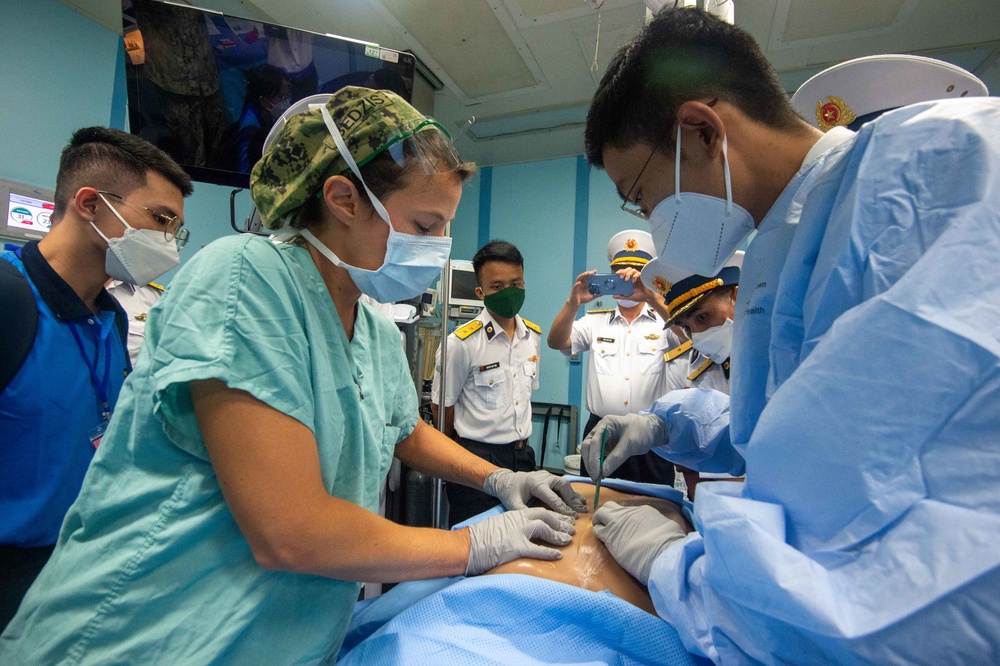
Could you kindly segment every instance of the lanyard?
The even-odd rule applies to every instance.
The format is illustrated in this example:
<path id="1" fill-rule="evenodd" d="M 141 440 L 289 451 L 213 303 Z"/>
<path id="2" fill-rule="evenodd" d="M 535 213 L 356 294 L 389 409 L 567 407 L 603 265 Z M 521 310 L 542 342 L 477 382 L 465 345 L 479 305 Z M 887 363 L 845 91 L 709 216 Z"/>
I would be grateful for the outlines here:
<path id="1" fill-rule="evenodd" d="M 100 417 L 105 422 L 109 420 L 111 415 L 108 402 L 108 388 L 110 373 L 111 339 L 110 335 L 105 336 L 105 363 L 103 380 L 98 379 L 94 362 L 92 362 L 85 350 L 80 336 L 75 325 L 70 324 L 70 329 L 76 341 L 78 347 L 90 373 L 92 384 L 98 396 Z"/>

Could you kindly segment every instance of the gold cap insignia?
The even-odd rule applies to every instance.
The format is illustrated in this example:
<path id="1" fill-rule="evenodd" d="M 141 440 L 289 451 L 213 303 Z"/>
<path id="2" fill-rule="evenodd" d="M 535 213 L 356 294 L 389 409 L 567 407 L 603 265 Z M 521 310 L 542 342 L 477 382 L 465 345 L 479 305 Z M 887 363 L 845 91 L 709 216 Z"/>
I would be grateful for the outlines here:
<path id="1" fill-rule="evenodd" d="M 652 282 L 653 285 L 661 295 L 665 297 L 672 287 L 672 283 L 660 276 L 655 276 Z"/>
<path id="2" fill-rule="evenodd" d="M 632 251 L 637 249 L 638 245 L 637 240 L 630 238 L 625 242 L 625 249 Z"/>
<path id="3" fill-rule="evenodd" d="M 826 104 L 821 100 L 817 101 L 816 112 L 816 117 L 819 128 L 824 132 L 828 131 L 834 127 L 841 126 L 847 126 L 856 119 L 856 116 L 847 104 L 840 98 L 832 96 L 827 96 Z"/>

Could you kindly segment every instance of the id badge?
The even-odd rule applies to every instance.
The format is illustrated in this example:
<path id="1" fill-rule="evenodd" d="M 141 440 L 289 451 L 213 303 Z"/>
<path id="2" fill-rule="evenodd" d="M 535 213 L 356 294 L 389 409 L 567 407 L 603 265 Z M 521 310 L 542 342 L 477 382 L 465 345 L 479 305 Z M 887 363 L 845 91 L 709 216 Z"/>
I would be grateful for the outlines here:
<path id="1" fill-rule="evenodd" d="M 92 429 L 88 435 L 88 439 L 95 449 L 99 446 L 107 428 L 110 420 L 110 416 L 104 416 L 96 427 Z"/>

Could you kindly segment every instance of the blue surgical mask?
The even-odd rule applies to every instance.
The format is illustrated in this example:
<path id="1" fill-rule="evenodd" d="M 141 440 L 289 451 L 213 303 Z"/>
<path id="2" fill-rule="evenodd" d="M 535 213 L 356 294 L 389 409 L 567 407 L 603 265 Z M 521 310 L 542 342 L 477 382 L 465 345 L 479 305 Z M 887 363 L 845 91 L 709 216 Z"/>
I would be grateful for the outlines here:
<path id="1" fill-rule="evenodd" d="M 451 237 L 429 237 L 397 232 L 392 225 L 385 207 L 367 186 L 337 127 L 325 105 L 317 105 L 341 155 L 365 189 L 374 208 L 384 222 L 389 225 L 389 235 L 383 265 L 377 270 L 364 269 L 345 263 L 306 228 L 298 233 L 334 264 L 347 270 L 352 280 L 361 292 L 382 303 L 391 303 L 412 298 L 422 293 L 438 278 L 450 254 Z"/>
<path id="2" fill-rule="evenodd" d="M 755 228 L 753 217 L 743 208 L 733 202 L 729 164 L 727 138 L 723 137 L 723 152 L 726 199 L 690 192 L 680 193 L 681 130 L 678 124 L 675 163 L 675 193 L 658 204 L 649 215 L 650 232 L 661 261 L 668 266 L 686 270 L 696 275 L 715 276 Z"/>

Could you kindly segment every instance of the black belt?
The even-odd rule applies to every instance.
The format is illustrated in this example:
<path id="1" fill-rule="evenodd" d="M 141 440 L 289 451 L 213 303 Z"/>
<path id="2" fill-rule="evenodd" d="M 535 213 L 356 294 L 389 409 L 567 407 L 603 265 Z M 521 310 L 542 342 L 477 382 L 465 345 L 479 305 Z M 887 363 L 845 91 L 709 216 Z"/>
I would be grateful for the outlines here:
<path id="1" fill-rule="evenodd" d="M 458 437 L 459 441 L 464 439 L 484 446 L 495 446 L 499 447 L 508 446 L 512 446 L 517 450 L 521 450 L 530 444 L 528 439 L 524 439 L 502 444 L 492 444 L 469 438 Z"/>

